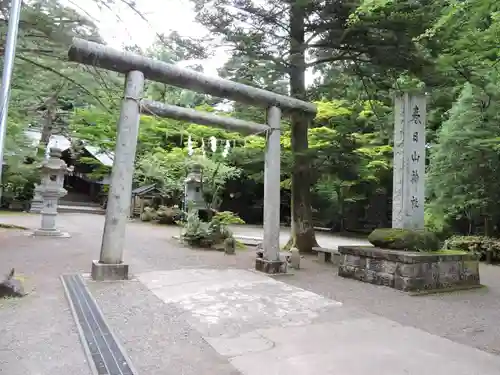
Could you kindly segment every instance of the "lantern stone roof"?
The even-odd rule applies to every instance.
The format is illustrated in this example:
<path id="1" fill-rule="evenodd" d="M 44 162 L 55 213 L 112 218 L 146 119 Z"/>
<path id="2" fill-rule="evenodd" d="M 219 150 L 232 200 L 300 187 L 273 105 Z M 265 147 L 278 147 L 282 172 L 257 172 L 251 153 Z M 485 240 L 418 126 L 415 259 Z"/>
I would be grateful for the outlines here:
<path id="1" fill-rule="evenodd" d="M 193 174 L 190 173 L 186 178 L 184 181 L 185 183 L 194 182 L 200 183 L 202 182 L 202 178 L 201 175 Z"/>
<path id="2" fill-rule="evenodd" d="M 44 160 L 41 164 L 41 169 L 43 169 L 53 171 L 64 170 L 62 171 L 66 172 L 70 170 L 64 160 L 60 159 L 61 153 L 61 149 L 57 148 L 51 148 L 50 151 L 50 158 Z"/>

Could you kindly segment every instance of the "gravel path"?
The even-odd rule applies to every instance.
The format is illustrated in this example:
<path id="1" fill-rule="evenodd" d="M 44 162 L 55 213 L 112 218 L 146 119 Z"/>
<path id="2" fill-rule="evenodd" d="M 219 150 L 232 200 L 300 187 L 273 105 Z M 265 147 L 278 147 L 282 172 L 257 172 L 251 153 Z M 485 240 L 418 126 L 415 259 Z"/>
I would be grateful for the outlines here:
<path id="1" fill-rule="evenodd" d="M 96 215 L 76 214 L 61 214 L 57 220 L 73 237 L 68 239 L 34 239 L 21 231 L 0 229 L 0 272 L 6 272 L 13 267 L 27 277 L 27 285 L 36 288 L 30 296 L 20 300 L 0 300 L 0 321 L 7 322 L 0 327 L 0 371 L 10 375 L 39 374 L 87 374 L 88 370 L 58 277 L 65 272 L 89 272 L 91 260 L 98 257 L 104 217 Z M 481 265 L 481 282 L 489 287 L 484 289 L 429 296 L 410 297 L 401 292 L 337 277 L 335 267 L 315 262 L 310 256 L 303 259 L 303 269 L 280 280 L 344 303 L 348 307 L 379 315 L 408 326 L 412 326 L 457 342 L 500 355 L 500 272 L 500 267 Z M 160 374 L 164 366 L 181 366 L 185 374 L 214 373 L 225 375 L 238 374 L 178 318 L 182 312 L 160 305 L 158 300 L 138 282 L 88 284 L 117 335 L 122 340 L 136 367 L 144 374 Z M 178 228 L 159 226 L 137 222 L 128 223 L 125 259 L 131 266 L 132 272 L 175 269 L 191 267 L 223 268 L 232 267 L 247 269 L 253 267 L 253 251 L 238 251 L 237 256 L 226 256 L 221 252 L 191 250 L 180 246 L 171 236 L 180 234 Z M 37 215 L 0 215 L 0 221 L 35 228 L 39 220 Z M 45 360 L 57 357 L 57 361 Z"/>

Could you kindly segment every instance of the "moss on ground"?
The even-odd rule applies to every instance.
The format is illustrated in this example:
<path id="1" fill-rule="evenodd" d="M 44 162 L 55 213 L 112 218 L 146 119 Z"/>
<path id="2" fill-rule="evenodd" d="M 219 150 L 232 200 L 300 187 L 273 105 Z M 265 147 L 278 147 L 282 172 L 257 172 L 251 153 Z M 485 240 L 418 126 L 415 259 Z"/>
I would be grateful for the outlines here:
<path id="1" fill-rule="evenodd" d="M 23 230 L 27 230 L 29 229 L 25 227 L 12 224 L 0 223 L 0 228 L 5 229 L 12 229 Z"/>
<path id="2" fill-rule="evenodd" d="M 35 215 L 32 213 L 24 211 L 6 210 L 1 210 L 0 208 L 0 216 L 11 216 L 16 215 L 14 216 L 25 215 Z"/>
<path id="3" fill-rule="evenodd" d="M 423 253 L 427 253 L 431 255 L 463 255 L 468 254 L 467 252 L 460 250 L 449 250 L 445 249 L 447 250 L 428 251 L 424 251 Z"/>

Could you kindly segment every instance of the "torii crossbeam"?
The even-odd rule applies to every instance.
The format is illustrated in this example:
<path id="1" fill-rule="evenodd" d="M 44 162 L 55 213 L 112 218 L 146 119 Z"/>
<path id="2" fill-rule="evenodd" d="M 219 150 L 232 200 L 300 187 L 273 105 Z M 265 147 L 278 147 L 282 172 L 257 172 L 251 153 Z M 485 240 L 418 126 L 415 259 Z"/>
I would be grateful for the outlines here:
<path id="1" fill-rule="evenodd" d="M 267 132 L 264 181 L 264 237 L 263 241 L 264 259 L 256 259 L 256 268 L 267 273 L 277 273 L 282 269 L 279 254 L 280 214 L 280 124 L 282 112 L 286 115 L 295 112 L 301 112 L 313 118 L 317 110 L 314 104 L 221 78 L 214 78 L 192 70 L 178 67 L 167 63 L 81 39 L 75 37 L 68 53 L 69 60 L 125 74 L 126 84 L 117 131 L 116 145 L 106 212 L 106 218 L 101 248 L 100 259 L 92 263 L 92 279 L 97 280 L 116 280 L 128 278 L 128 265 L 123 262 L 123 249 L 125 241 L 125 228 L 129 211 L 130 200 L 140 116 L 141 112 L 206 125 L 220 127 L 245 134 Z M 151 80 L 252 105 L 257 105 L 267 109 L 267 124 L 260 124 L 150 101 L 142 99 L 145 78 Z"/>

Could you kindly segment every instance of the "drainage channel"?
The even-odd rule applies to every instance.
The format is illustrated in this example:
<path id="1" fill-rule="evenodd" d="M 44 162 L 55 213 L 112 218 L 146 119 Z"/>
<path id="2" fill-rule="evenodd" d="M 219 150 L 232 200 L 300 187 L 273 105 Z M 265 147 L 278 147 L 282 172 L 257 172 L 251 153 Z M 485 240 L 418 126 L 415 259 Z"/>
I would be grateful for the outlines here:
<path id="1" fill-rule="evenodd" d="M 130 363 L 105 321 L 101 312 L 92 296 L 91 296 L 80 275 L 64 275 L 61 277 L 70 306 L 81 337 L 80 338 L 85 351 L 88 357 L 89 362 L 93 362 L 94 366 L 90 364 L 91 369 L 95 375 L 136 375 L 132 368 Z"/>

